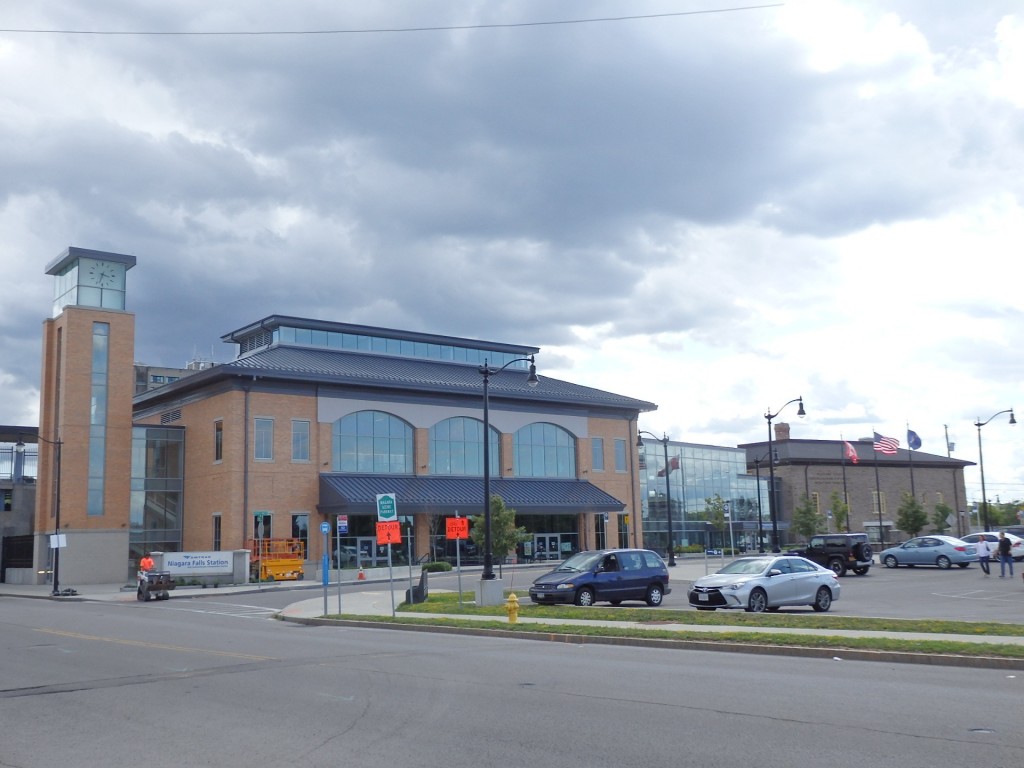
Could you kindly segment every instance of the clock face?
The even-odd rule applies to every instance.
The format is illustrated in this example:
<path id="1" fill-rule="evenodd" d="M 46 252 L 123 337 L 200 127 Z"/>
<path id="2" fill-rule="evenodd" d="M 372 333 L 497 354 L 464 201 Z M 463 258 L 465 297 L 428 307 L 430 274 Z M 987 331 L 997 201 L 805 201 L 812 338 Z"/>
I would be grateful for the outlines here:
<path id="1" fill-rule="evenodd" d="M 118 288 L 122 287 L 124 265 L 116 262 L 100 261 L 90 261 L 84 264 L 83 283 L 102 288 Z"/>

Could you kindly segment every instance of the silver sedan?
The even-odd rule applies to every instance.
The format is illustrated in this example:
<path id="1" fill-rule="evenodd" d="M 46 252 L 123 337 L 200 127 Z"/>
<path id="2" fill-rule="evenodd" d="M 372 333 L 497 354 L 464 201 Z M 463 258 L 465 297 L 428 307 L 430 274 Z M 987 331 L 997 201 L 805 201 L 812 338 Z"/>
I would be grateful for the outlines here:
<path id="1" fill-rule="evenodd" d="M 840 595 L 840 584 L 834 572 L 799 556 L 769 556 L 739 558 L 713 574 L 696 579 L 688 594 L 690 604 L 699 610 L 741 608 L 749 612 L 775 611 L 784 606 L 810 605 L 817 612 L 827 611 Z"/>

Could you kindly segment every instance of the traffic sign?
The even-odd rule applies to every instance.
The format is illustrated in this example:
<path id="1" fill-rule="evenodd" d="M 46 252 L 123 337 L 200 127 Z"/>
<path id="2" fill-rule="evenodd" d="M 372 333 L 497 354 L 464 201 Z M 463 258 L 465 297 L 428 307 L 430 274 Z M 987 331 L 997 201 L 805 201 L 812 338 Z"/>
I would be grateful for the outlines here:
<path id="1" fill-rule="evenodd" d="M 446 518 L 446 538 L 450 540 L 464 540 L 469 538 L 469 522 L 468 518 L 459 517 L 455 518 Z"/>
<path id="2" fill-rule="evenodd" d="M 337 515 L 337 527 L 338 533 L 343 534 L 348 534 L 348 515 Z"/>
<path id="3" fill-rule="evenodd" d="M 330 523 L 325 521 L 320 524 L 320 532 L 324 534 L 330 533 L 331 528 Z"/>
<path id="4" fill-rule="evenodd" d="M 378 521 L 383 522 L 398 522 L 396 495 L 394 493 L 376 494 Z"/>
<path id="5" fill-rule="evenodd" d="M 401 531 L 400 524 L 396 521 L 380 522 L 376 523 L 377 539 L 377 545 L 394 544 L 401 544 Z"/>

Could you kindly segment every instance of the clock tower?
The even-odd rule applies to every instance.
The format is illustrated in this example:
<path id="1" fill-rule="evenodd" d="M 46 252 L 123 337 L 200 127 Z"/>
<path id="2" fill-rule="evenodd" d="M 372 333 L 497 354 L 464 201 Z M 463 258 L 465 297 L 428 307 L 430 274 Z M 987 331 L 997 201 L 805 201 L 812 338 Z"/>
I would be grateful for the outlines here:
<path id="1" fill-rule="evenodd" d="M 136 264 L 135 256 L 70 247 L 48 265 L 45 272 L 55 278 L 53 316 L 44 321 L 42 378 L 40 387 L 39 464 L 35 528 L 37 572 L 50 570 L 63 585 L 124 581 L 132 571 L 129 557 L 134 339 L 134 315 L 126 311 L 126 272 Z"/>

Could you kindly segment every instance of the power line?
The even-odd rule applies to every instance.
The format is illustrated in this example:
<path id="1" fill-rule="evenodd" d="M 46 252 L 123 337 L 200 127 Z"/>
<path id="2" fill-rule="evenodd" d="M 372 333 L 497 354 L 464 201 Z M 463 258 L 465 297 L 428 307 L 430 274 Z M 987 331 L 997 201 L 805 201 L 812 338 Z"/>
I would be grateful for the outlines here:
<path id="1" fill-rule="evenodd" d="M 224 31 L 124 31 L 102 30 L 34 29 L 0 29 L 0 33 L 19 34 L 74 35 L 91 36 L 192 36 L 196 37 L 229 36 L 292 36 L 315 35 L 384 34 L 534 27 L 602 23 L 739 12 L 782 7 L 785 3 L 770 4 L 654 14 L 543 21 L 440 26 L 348 29 L 308 30 Z"/>

